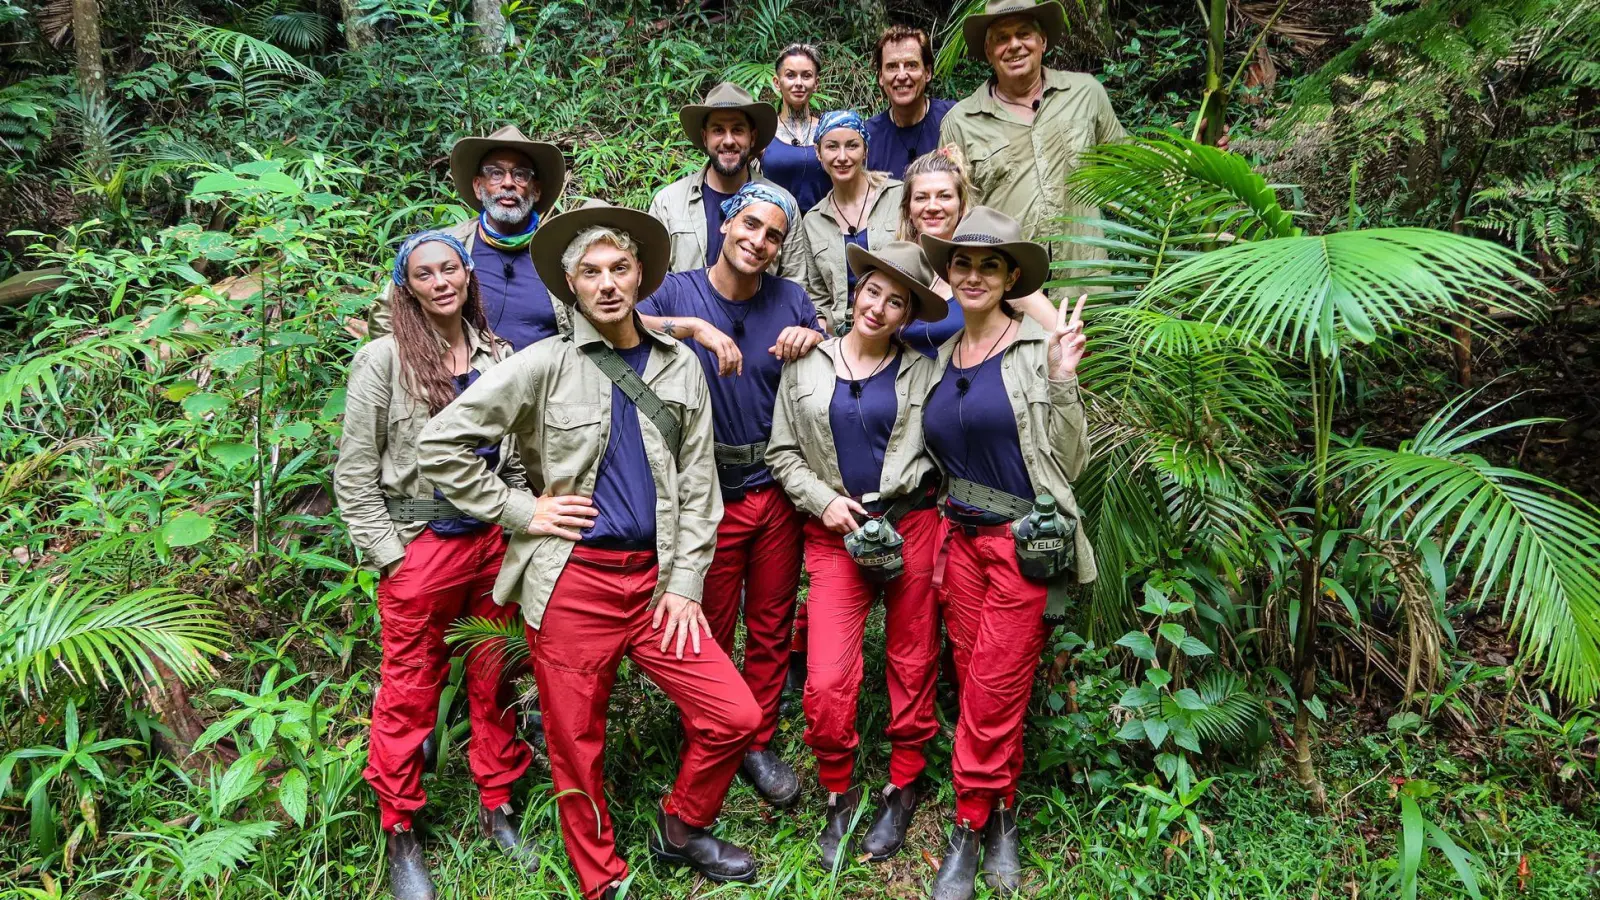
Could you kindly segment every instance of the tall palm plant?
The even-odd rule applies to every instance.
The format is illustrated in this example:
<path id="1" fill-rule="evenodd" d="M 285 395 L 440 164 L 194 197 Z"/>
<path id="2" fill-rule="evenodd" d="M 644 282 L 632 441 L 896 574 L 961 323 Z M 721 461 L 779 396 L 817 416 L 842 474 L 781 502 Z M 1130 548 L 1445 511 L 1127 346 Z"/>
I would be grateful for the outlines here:
<path id="1" fill-rule="evenodd" d="M 1550 484 L 1464 453 L 1465 446 L 1496 431 L 1454 424 L 1466 401 L 1449 404 L 1422 433 L 1396 450 L 1360 446 L 1333 452 L 1349 359 L 1403 337 L 1439 338 L 1461 323 L 1480 335 L 1497 329 L 1490 308 L 1532 318 L 1544 313 L 1542 290 L 1503 247 L 1430 228 L 1385 228 L 1307 235 L 1278 203 L 1275 190 L 1238 156 L 1182 139 L 1132 141 L 1087 152 L 1069 182 L 1078 200 L 1105 210 L 1099 235 L 1066 238 L 1108 251 L 1110 261 L 1073 263 L 1065 284 L 1105 288 L 1095 342 L 1103 349 L 1083 373 L 1098 395 L 1097 434 L 1109 451 L 1084 485 L 1100 548 L 1113 559 L 1137 568 L 1176 543 L 1204 541 L 1220 573 L 1271 571 L 1268 548 L 1285 548 L 1291 559 L 1271 588 L 1287 601 L 1297 777 L 1320 808 L 1327 802 L 1312 757 L 1311 713 L 1315 710 L 1320 605 L 1336 560 L 1376 541 L 1401 541 L 1421 555 L 1423 542 L 1435 541 L 1468 573 L 1477 602 L 1500 595 L 1531 663 L 1545 663 L 1544 676 L 1569 699 L 1588 702 L 1600 689 L 1600 520 L 1591 506 Z M 1113 602 L 1121 587 L 1108 578 L 1097 607 Z"/>

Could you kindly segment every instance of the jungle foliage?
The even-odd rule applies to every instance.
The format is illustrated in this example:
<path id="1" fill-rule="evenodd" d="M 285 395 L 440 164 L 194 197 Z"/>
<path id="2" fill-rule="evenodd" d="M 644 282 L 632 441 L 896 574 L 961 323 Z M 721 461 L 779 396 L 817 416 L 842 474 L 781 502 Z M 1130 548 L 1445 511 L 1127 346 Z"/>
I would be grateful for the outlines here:
<path id="1" fill-rule="evenodd" d="M 1598 3 L 1501 0 L 1330 4 L 1228 3 L 1223 57 L 1208 59 L 1208 28 L 1192 4 L 1069 2 L 1074 34 L 1056 61 L 1098 73 L 1135 140 L 1086 155 L 1070 187 L 1098 207 L 1109 264 L 1058 272 L 1062 289 L 1091 288 L 1089 386 L 1097 457 L 1080 491 L 1105 576 L 1052 639 L 1031 710 L 1024 792 L 1035 890 L 1047 897 L 1588 896 L 1596 889 L 1600 663 L 1600 508 L 1524 450 L 1555 424 L 1524 372 L 1466 391 L 1458 353 L 1513 345 L 1523 329 L 1562 329 L 1593 305 L 1600 259 Z M 434 0 L 104 6 L 106 95 L 78 91 L 70 3 L 0 0 L 6 74 L 0 85 L 0 278 L 32 271 L 46 289 L 0 291 L 0 539 L 0 898 L 373 895 L 381 889 L 381 839 L 360 771 L 377 661 L 373 589 L 330 507 L 328 481 L 347 365 L 391 247 L 415 228 L 463 218 L 442 163 L 453 140 L 510 122 L 562 145 L 574 172 L 566 197 L 598 196 L 637 207 L 693 163 L 675 109 L 725 77 L 766 93 L 771 55 L 796 38 L 818 43 L 827 62 L 822 104 L 877 109 L 868 53 L 882 4 L 785 0 L 730 4 L 601 0 L 503 4 L 495 53 L 470 3 Z M 912 896 L 932 869 L 950 790 L 920 815 L 911 853 L 887 869 L 856 862 L 824 872 L 808 844 L 821 816 L 770 813 L 741 785 L 720 826 L 758 852 L 765 878 L 743 896 Z M 440 708 L 441 761 L 427 779 L 436 874 L 472 896 L 575 896 L 537 765 L 526 817 L 550 863 L 530 880 L 476 841 L 460 743 L 469 736 L 452 690 Z M 654 798 L 671 776 L 677 738 L 666 699 L 624 676 L 607 761 L 623 852 L 639 867 L 629 897 L 688 896 L 704 888 L 643 853 Z M 1229 152 L 1191 141 L 1208 64 L 1232 74 Z M 959 97 L 979 83 L 980 68 L 946 54 L 936 94 Z M 941 4 L 908 3 L 894 12 L 946 37 L 960 32 Z M 807 772 L 796 710 L 785 716 L 780 747 Z M 862 733 L 882 731 L 881 690 L 863 698 Z M 948 770 L 948 727 L 931 751 L 933 771 Z M 881 747 L 866 739 L 862 765 L 881 778 Z"/>

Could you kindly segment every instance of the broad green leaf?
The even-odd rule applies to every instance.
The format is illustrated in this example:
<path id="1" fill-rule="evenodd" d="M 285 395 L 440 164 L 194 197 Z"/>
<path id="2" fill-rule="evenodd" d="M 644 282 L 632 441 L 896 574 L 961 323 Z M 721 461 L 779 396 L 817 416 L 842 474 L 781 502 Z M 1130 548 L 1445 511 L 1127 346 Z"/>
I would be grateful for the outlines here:
<path id="1" fill-rule="evenodd" d="M 1150 668 L 1145 671 L 1145 676 L 1148 682 L 1153 686 L 1157 688 L 1162 688 L 1169 684 L 1172 678 L 1171 673 L 1163 669 L 1154 668 Z"/>
<path id="2" fill-rule="evenodd" d="M 1153 717 L 1144 720 L 1146 737 L 1153 749 L 1159 749 L 1171 731 L 1169 724 L 1163 719 Z"/>
<path id="3" fill-rule="evenodd" d="M 304 827 L 308 804 L 308 784 L 304 773 L 299 768 L 290 768 L 285 772 L 280 781 L 278 794 L 280 804 L 286 813 L 300 826 Z"/>
<path id="4" fill-rule="evenodd" d="M 192 546 L 206 540 L 215 532 L 216 522 L 212 518 L 186 510 L 167 521 L 162 528 L 163 535 L 168 545 L 174 547 Z"/>
<path id="5" fill-rule="evenodd" d="M 1182 709 L 1192 711 L 1203 711 L 1211 708 L 1193 688 L 1183 688 L 1173 694 L 1174 702 Z"/>
<path id="6" fill-rule="evenodd" d="M 1148 635 L 1142 632 L 1134 631 L 1126 634 L 1117 640 L 1115 644 L 1128 648 L 1136 657 L 1153 662 L 1156 658 L 1156 648 L 1154 643 Z"/>
<path id="7" fill-rule="evenodd" d="M 1181 646 L 1182 642 L 1188 637 L 1188 632 L 1181 624 L 1170 622 L 1159 625 L 1158 632 L 1161 637 L 1175 646 Z"/>
<path id="8" fill-rule="evenodd" d="M 1131 709 L 1145 706 L 1157 702 L 1160 696 L 1154 687 L 1147 685 L 1141 685 L 1127 688 L 1119 700 L 1118 705 Z"/>
<path id="9" fill-rule="evenodd" d="M 193 419 L 200 419 L 226 411 L 230 404 L 227 398 L 218 394 L 207 392 L 192 393 L 182 399 L 181 405 L 186 415 Z"/>
<path id="10" fill-rule="evenodd" d="M 1402 792 L 1399 796 L 1401 808 L 1402 830 L 1400 853 L 1400 892 L 1403 897 L 1415 900 L 1418 889 L 1417 878 L 1424 850 L 1424 819 L 1416 801 Z"/>
<path id="11" fill-rule="evenodd" d="M 211 354 L 210 360 L 213 367 L 230 375 L 236 373 L 245 367 L 255 362 L 260 356 L 260 349 L 253 345 L 244 345 L 225 348 Z"/>
<path id="12" fill-rule="evenodd" d="M 255 457 L 254 448 L 250 445 L 238 443 L 221 443 L 212 445 L 208 450 L 209 454 L 219 461 L 224 467 L 233 468 Z"/>
<path id="13" fill-rule="evenodd" d="M 1192 657 L 1211 655 L 1213 651 L 1201 640 L 1193 636 L 1186 636 L 1179 645 L 1179 649 L 1185 656 Z"/>

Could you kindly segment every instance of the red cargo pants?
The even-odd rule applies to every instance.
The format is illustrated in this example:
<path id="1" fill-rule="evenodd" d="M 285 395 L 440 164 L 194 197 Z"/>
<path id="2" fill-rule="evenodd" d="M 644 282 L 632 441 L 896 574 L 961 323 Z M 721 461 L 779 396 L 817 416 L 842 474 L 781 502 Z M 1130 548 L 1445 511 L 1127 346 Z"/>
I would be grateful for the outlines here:
<path id="1" fill-rule="evenodd" d="M 373 707 L 368 762 L 363 774 L 377 794 L 383 829 L 411 828 L 413 813 L 424 805 L 421 745 L 436 723 L 439 702 L 450 668 L 450 650 L 442 637 L 453 620 L 466 616 L 505 620 L 516 616 L 516 608 L 496 606 L 490 595 L 505 552 L 506 539 L 499 527 L 488 527 L 470 534 L 442 538 L 427 529 L 407 546 L 402 566 L 393 576 L 380 578 L 377 594 L 381 623 L 380 684 Z M 510 801 L 511 786 L 528 767 L 532 753 L 515 734 L 514 697 L 497 649 L 476 648 L 468 653 L 465 676 L 471 731 L 468 765 L 484 806 L 493 809 Z"/>
<path id="2" fill-rule="evenodd" d="M 949 528 L 940 601 L 957 668 L 961 710 L 954 742 L 952 766 L 957 800 L 956 819 L 974 829 L 982 829 L 997 802 L 1012 807 L 1023 762 L 1023 722 L 1046 633 L 1043 617 L 1047 598 L 1047 586 L 1023 578 L 1017 566 L 1013 539 L 1006 526 L 987 526 L 974 535 L 953 523 Z"/>
<path id="3" fill-rule="evenodd" d="M 805 739 L 818 760 L 819 780 L 828 791 L 842 794 L 851 788 L 855 751 L 858 745 L 857 706 L 863 675 L 863 638 L 870 607 L 881 590 L 885 606 L 887 688 L 890 706 L 886 735 L 891 745 L 889 781 L 897 787 L 908 787 L 925 769 L 924 746 L 939 730 L 933 707 L 939 648 L 939 622 L 931 575 L 941 527 L 936 509 L 907 512 L 897 526 L 903 537 L 904 573 L 884 586 L 869 582 L 845 549 L 842 537 L 812 518 L 805 525 L 805 559 L 810 581 L 807 604 L 812 625 L 803 702 L 807 724 Z"/>
<path id="4" fill-rule="evenodd" d="M 742 589 L 744 617 L 747 631 L 742 676 L 762 712 L 762 723 L 749 750 L 765 750 L 776 732 L 781 694 L 788 668 L 803 546 L 802 516 L 777 484 L 749 489 L 741 499 L 727 503 L 718 531 L 715 555 L 704 584 L 704 612 L 722 649 L 730 655 L 733 651 Z"/>
<path id="5" fill-rule="evenodd" d="M 703 637 L 699 656 L 686 647 L 682 661 L 660 648 L 663 631 L 652 628 L 651 598 L 659 577 L 654 552 L 595 549 L 578 545 L 560 575 L 538 630 L 528 628 L 535 674 L 542 698 L 545 734 L 564 842 L 585 898 L 597 898 L 607 887 L 627 877 L 628 866 L 617 854 L 603 783 L 604 746 L 609 701 L 621 659 L 628 656 L 681 710 L 686 736 L 679 774 L 663 806 L 691 826 L 708 827 L 715 821 L 747 746 L 760 721 L 760 711 L 734 665 L 719 645 Z"/>

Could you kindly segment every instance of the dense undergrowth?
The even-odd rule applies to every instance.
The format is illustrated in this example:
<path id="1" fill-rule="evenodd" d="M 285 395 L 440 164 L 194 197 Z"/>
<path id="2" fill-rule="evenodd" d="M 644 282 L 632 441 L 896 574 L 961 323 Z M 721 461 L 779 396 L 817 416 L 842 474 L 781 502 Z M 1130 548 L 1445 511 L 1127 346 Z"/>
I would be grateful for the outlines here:
<path id="1" fill-rule="evenodd" d="M 1208 152 L 1176 142 L 1137 145 L 1148 157 L 1103 158 L 1085 181 L 1114 219 L 1120 312 L 1098 322 L 1101 464 L 1089 488 L 1109 578 L 1055 637 L 1035 695 L 1023 800 L 1034 892 L 1044 897 L 1593 897 L 1599 860 L 1595 687 L 1594 500 L 1514 476 L 1529 431 L 1471 432 L 1540 414 L 1541 400 L 1521 397 L 1466 426 L 1506 390 L 1457 398 L 1443 323 L 1401 314 L 1364 334 L 1345 317 L 1319 333 L 1343 354 L 1239 336 L 1240 321 L 1207 319 L 1180 277 L 1146 292 L 1174 260 L 1210 254 L 1222 229 L 1271 248 L 1310 234 L 1332 248 L 1358 227 L 1423 225 L 1492 237 L 1532 261 L 1473 252 L 1537 276 L 1497 305 L 1547 323 L 1593 304 L 1600 195 L 1595 179 L 1595 5 L 1443 2 L 1422 18 L 1397 7 L 1289 11 L 1265 42 L 1272 60 L 1250 66 L 1232 130 L 1236 149 L 1291 188 L 1274 191 L 1244 163 L 1196 176 Z M 0 98 L 0 221 L 10 232 L 0 273 L 60 267 L 60 286 L 0 311 L 0 543 L 0 897 L 379 896 L 382 845 L 361 771 L 378 644 L 371 575 L 359 571 L 326 492 L 353 333 L 395 240 L 420 226 L 461 217 L 442 166 L 452 140 L 510 122 L 563 145 L 574 173 L 568 192 L 644 206 L 653 190 L 692 165 L 675 109 L 723 76 L 758 85 L 776 48 L 802 37 L 823 47 L 827 104 L 877 108 L 867 55 L 871 5 L 762 0 L 726 18 L 688 4 L 566 1 L 512 7 L 521 43 L 485 58 L 456 6 L 382 5 L 385 39 L 359 51 L 296 42 L 231 9 L 107 7 L 106 26 L 126 39 L 105 105 L 81 100 L 33 13 L 0 16 L 20 40 Z M 615 704 L 607 768 L 623 852 L 639 869 L 629 897 L 914 897 L 932 870 L 951 803 L 946 786 L 896 863 L 823 872 L 810 847 L 821 799 L 775 814 L 737 785 L 720 828 L 757 851 L 764 878 L 755 888 L 712 889 L 646 859 L 644 832 L 676 753 L 670 704 L 630 675 Z M 1061 60 L 1099 73 L 1128 127 L 1150 133 L 1193 125 L 1206 31 L 1189 6 L 1150 3 L 1081 20 Z M 532 878 L 496 859 L 472 828 L 464 717 L 446 701 L 440 771 L 427 778 L 430 861 L 456 895 L 530 898 L 574 895 L 537 764 L 523 803 L 550 864 Z M 1428 474 L 1488 503 L 1430 522 L 1396 472 L 1432 453 Z M 1137 190 L 1105 194 L 1140 165 L 1205 224 L 1185 231 Z M 1314 753 L 1330 811 L 1314 814 L 1293 757 L 1296 732 L 1321 736 Z M 1307 694 L 1294 667 L 1306 583 L 1320 645 Z M 1541 537 L 1551 579 L 1526 588 L 1531 545 L 1508 543 L 1496 570 L 1488 543 L 1523 533 Z M 1245 10 L 1228 42 L 1230 72 L 1266 22 Z M 1498 354 L 1500 319 L 1448 307 Z M 963 63 L 934 88 L 959 97 L 981 76 Z M 862 733 L 882 733 L 882 691 L 865 692 Z M 810 773 L 791 710 L 778 746 Z M 886 753 L 867 738 L 862 763 L 877 778 Z M 933 772 L 948 771 L 948 728 L 932 749 Z M 1310 582 L 1293 560 L 1306 547 L 1319 563 Z M 1483 525 L 1486 508 L 1521 514 Z"/>

